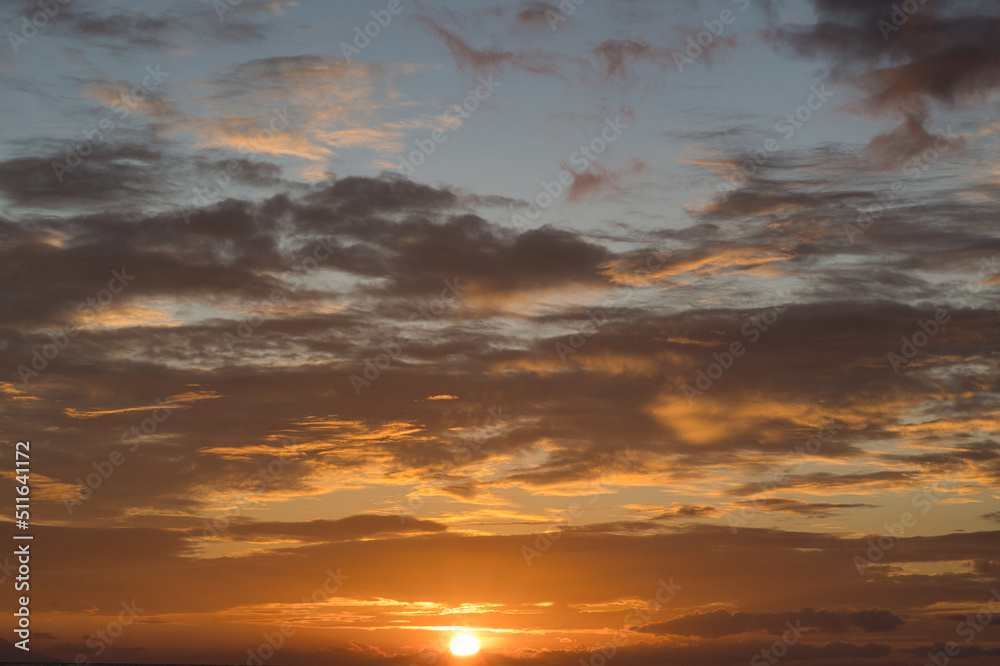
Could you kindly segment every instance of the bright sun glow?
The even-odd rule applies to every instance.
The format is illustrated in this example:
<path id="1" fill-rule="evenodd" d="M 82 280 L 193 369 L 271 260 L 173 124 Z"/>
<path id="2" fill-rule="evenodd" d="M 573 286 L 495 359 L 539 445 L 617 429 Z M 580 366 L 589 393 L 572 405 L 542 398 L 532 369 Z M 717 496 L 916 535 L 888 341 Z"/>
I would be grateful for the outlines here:
<path id="1" fill-rule="evenodd" d="M 475 654 L 479 649 L 479 641 L 472 635 L 468 633 L 460 633 L 453 638 L 450 644 L 450 651 L 456 655 L 462 656 Z"/>

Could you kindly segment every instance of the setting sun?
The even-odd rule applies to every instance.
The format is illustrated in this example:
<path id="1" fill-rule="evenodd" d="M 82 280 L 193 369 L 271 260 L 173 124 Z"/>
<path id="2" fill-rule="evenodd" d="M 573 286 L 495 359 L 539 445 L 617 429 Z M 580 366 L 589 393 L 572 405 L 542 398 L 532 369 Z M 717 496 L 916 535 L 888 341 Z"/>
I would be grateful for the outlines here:
<path id="1" fill-rule="evenodd" d="M 453 638 L 450 644 L 450 650 L 454 655 L 463 656 L 475 654 L 479 649 L 479 641 L 472 635 L 468 633 L 460 633 Z"/>

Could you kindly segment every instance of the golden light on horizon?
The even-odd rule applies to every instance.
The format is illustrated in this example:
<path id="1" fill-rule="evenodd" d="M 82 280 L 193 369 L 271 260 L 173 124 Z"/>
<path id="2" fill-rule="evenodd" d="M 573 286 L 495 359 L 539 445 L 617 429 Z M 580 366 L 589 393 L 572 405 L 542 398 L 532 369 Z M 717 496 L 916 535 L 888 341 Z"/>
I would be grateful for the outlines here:
<path id="1" fill-rule="evenodd" d="M 480 647 L 479 642 L 472 634 L 465 632 L 455 635 L 450 644 L 450 651 L 457 656 L 466 656 L 474 654 L 478 652 Z"/>

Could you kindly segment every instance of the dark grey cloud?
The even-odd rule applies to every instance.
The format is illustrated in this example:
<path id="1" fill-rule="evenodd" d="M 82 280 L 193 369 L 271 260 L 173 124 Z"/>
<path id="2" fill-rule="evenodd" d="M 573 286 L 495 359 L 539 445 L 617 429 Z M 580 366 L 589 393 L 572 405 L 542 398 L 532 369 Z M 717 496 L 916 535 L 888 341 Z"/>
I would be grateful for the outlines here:
<path id="1" fill-rule="evenodd" d="M 737 506 L 750 506 L 759 511 L 768 512 L 782 512 L 803 515 L 828 516 L 834 513 L 848 509 L 863 508 L 877 508 L 876 505 L 861 503 L 840 503 L 810 502 L 799 500 L 783 498 L 768 498 L 737 502 Z"/>
<path id="2" fill-rule="evenodd" d="M 532 535 L 483 536 L 474 538 L 440 531 L 406 536 L 386 532 L 374 540 L 351 530 L 355 538 L 274 548 L 231 557 L 208 558 L 191 567 L 189 557 L 200 542 L 189 530 L 38 526 L 37 534 L 55 547 L 38 553 L 39 605 L 59 595 L 61 609 L 116 608 L 124 597 L 148 600 L 148 616 L 177 612 L 204 612 L 259 603 L 293 603 L 316 586 L 332 566 L 349 577 L 350 598 L 382 598 L 406 602 L 436 599 L 444 603 L 479 603 L 532 604 L 540 597 L 568 604 L 609 602 L 623 597 L 650 598 L 663 578 L 682 586 L 675 603 L 687 608 L 725 603 L 743 608 L 749 631 L 771 631 L 786 620 L 804 616 L 803 624 L 830 632 L 853 632 L 858 637 L 870 632 L 897 632 L 903 616 L 944 603 L 982 604 L 984 599 L 983 574 L 960 572 L 928 580 L 924 574 L 871 570 L 865 580 L 859 577 L 851 558 L 869 547 L 865 539 L 749 528 L 734 536 L 728 528 L 697 528 L 647 534 L 617 534 L 613 531 L 565 532 L 557 543 L 526 566 L 520 547 L 535 542 Z M 996 549 L 998 531 L 900 539 L 885 555 L 885 563 L 961 561 L 987 557 Z M 715 612 L 698 632 L 729 632 L 725 612 Z M 618 564 L 587 588 L 578 584 L 593 577 L 591 567 L 610 560 Z M 87 564 L 88 578 L 69 586 L 82 562 Z M 304 529 L 311 537 L 314 528 L 303 522 L 292 526 L 292 537 Z M 674 628 L 706 618 L 689 612 Z M 391 520 L 406 529 L 393 514 L 376 527 L 388 528 Z M 873 596 L 880 600 L 880 608 L 867 608 Z M 210 595 L 196 593 L 207 586 L 219 593 Z M 622 621 L 617 612 L 607 616 L 609 622 Z M 513 574 L 524 584 L 508 584 Z M 356 520 L 358 524 L 376 524 L 367 518 Z M 412 522 L 422 532 L 429 524 Z M 670 623 L 670 615 L 655 620 Z"/>
<path id="3" fill-rule="evenodd" d="M 805 475 L 795 475 L 782 479 L 781 486 L 790 489 L 797 489 L 801 488 L 810 489 L 849 487 L 861 485 L 885 483 L 891 485 L 902 482 L 914 482 L 919 476 L 913 472 L 899 471 L 884 471 L 878 472 L 847 474 L 836 474 L 825 472 L 817 472 Z M 760 485 L 753 483 L 748 483 L 733 489 L 732 494 L 739 496 L 745 496 L 757 494 L 761 489 Z"/>
<path id="4" fill-rule="evenodd" d="M 76 40 L 86 46 L 103 49 L 116 56 L 153 51 L 165 51 L 200 42 L 206 45 L 213 42 L 242 43 L 250 44 L 262 42 L 267 34 L 268 14 L 272 11 L 265 2 L 243 2 L 238 6 L 225 3 L 204 2 L 141 7 L 111 5 L 94 0 L 75 0 L 69 3 L 60 2 L 45 25 L 45 29 Z M 25 16 L 29 19 L 41 9 L 36 1 L 18 0 L 10 3 L 4 8 L 13 23 Z"/>
<path id="5" fill-rule="evenodd" d="M 562 22 L 563 16 L 558 7 L 551 3 L 534 0 L 530 2 L 523 2 L 514 19 L 517 25 L 532 28 L 550 28 Z"/>
<path id="6" fill-rule="evenodd" d="M 411 516 L 397 515 L 360 514 L 336 520 L 320 519 L 304 522 L 270 521 L 255 521 L 243 519 L 235 519 L 229 522 L 220 534 L 223 539 L 267 542 L 291 539 L 309 542 L 329 542 L 356 539 L 378 535 L 444 532 L 448 526 L 434 521 L 417 519 Z"/>
<path id="7" fill-rule="evenodd" d="M 225 158 L 210 151 L 188 154 L 181 146 L 158 135 L 151 126 L 117 130 L 113 133 L 93 134 L 95 141 L 78 141 L 79 137 L 49 138 L 22 141 L 18 152 L 34 154 L 0 161 L 0 196 L 16 209 L 64 215 L 94 211 L 105 212 L 109 201 L 115 201 L 114 211 L 149 216 L 153 211 L 166 209 L 179 218 L 187 208 L 193 211 L 232 196 L 262 196 L 275 191 L 295 191 L 296 186 L 284 178 L 280 167 L 264 160 L 245 157 Z M 89 130 L 96 130 L 99 120 L 95 119 Z"/>
<path id="8" fill-rule="evenodd" d="M 902 121 L 892 133 L 875 138 L 869 147 L 881 159 L 905 158 L 918 153 L 933 142 L 928 127 L 933 104 L 952 107 L 975 101 L 995 91 L 1000 84 L 1000 48 L 995 39 L 1000 20 L 995 4 L 986 0 L 947 4 L 919 3 L 909 5 L 906 12 L 893 0 L 813 0 L 819 21 L 808 25 L 777 25 L 772 29 L 777 43 L 788 47 L 798 56 L 828 59 L 832 79 L 850 82 L 860 92 L 860 106 L 871 113 L 894 115 Z"/>
<path id="9" fill-rule="evenodd" d="M 716 513 L 716 509 L 710 506 L 688 505 L 682 505 L 660 513 L 652 518 L 652 520 L 665 520 L 681 518 L 694 518 L 706 516 L 710 516 Z"/>
<path id="10" fill-rule="evenodd" d="M 788 630 L 789 625 L 829 633 L 842 633 L 857 627 L 866 632 L 891 632 L 903 625 L 904 619 L 886 610 L 874 609 L 855 611 L 837 611 L 806 609 L 796 612 L 754 614 L 728 610 L 723 608 L 712 611 L 679 616 L 668 621 L 646 625 L 635 630 L 646 633 L 667 634 L 713 638 L 751 632 L 762 631 L 774 635 L 780 635 Z"/>

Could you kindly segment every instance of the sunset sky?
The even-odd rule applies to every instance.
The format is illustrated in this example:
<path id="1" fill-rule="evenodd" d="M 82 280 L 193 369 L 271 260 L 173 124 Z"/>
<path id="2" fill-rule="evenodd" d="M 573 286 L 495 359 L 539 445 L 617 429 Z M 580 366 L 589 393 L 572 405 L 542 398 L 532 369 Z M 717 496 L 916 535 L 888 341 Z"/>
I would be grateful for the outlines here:
<path id="1" fill-rule="evenodd" d="M 5 0 L 0 7 L 0 417 L 6 534 L 14 534 L 14 442 L 31 440 L 31 652 L 65 661 L 389 665 L 603 666 L 772 664 L 922 666 L 936 653 L 958 666 L 996 665 L 1000 659 L 1000 5 L 992 0 L 468 0 L 208 0 L 192 1 Z M 15 643 L 12 546 L 2 548 L 3 639 Z M 450 656 L 447 644 L 463 628 L 482 644 L 475 657 Z M 0 644 L 0 661 L 25 655 Z"/>

